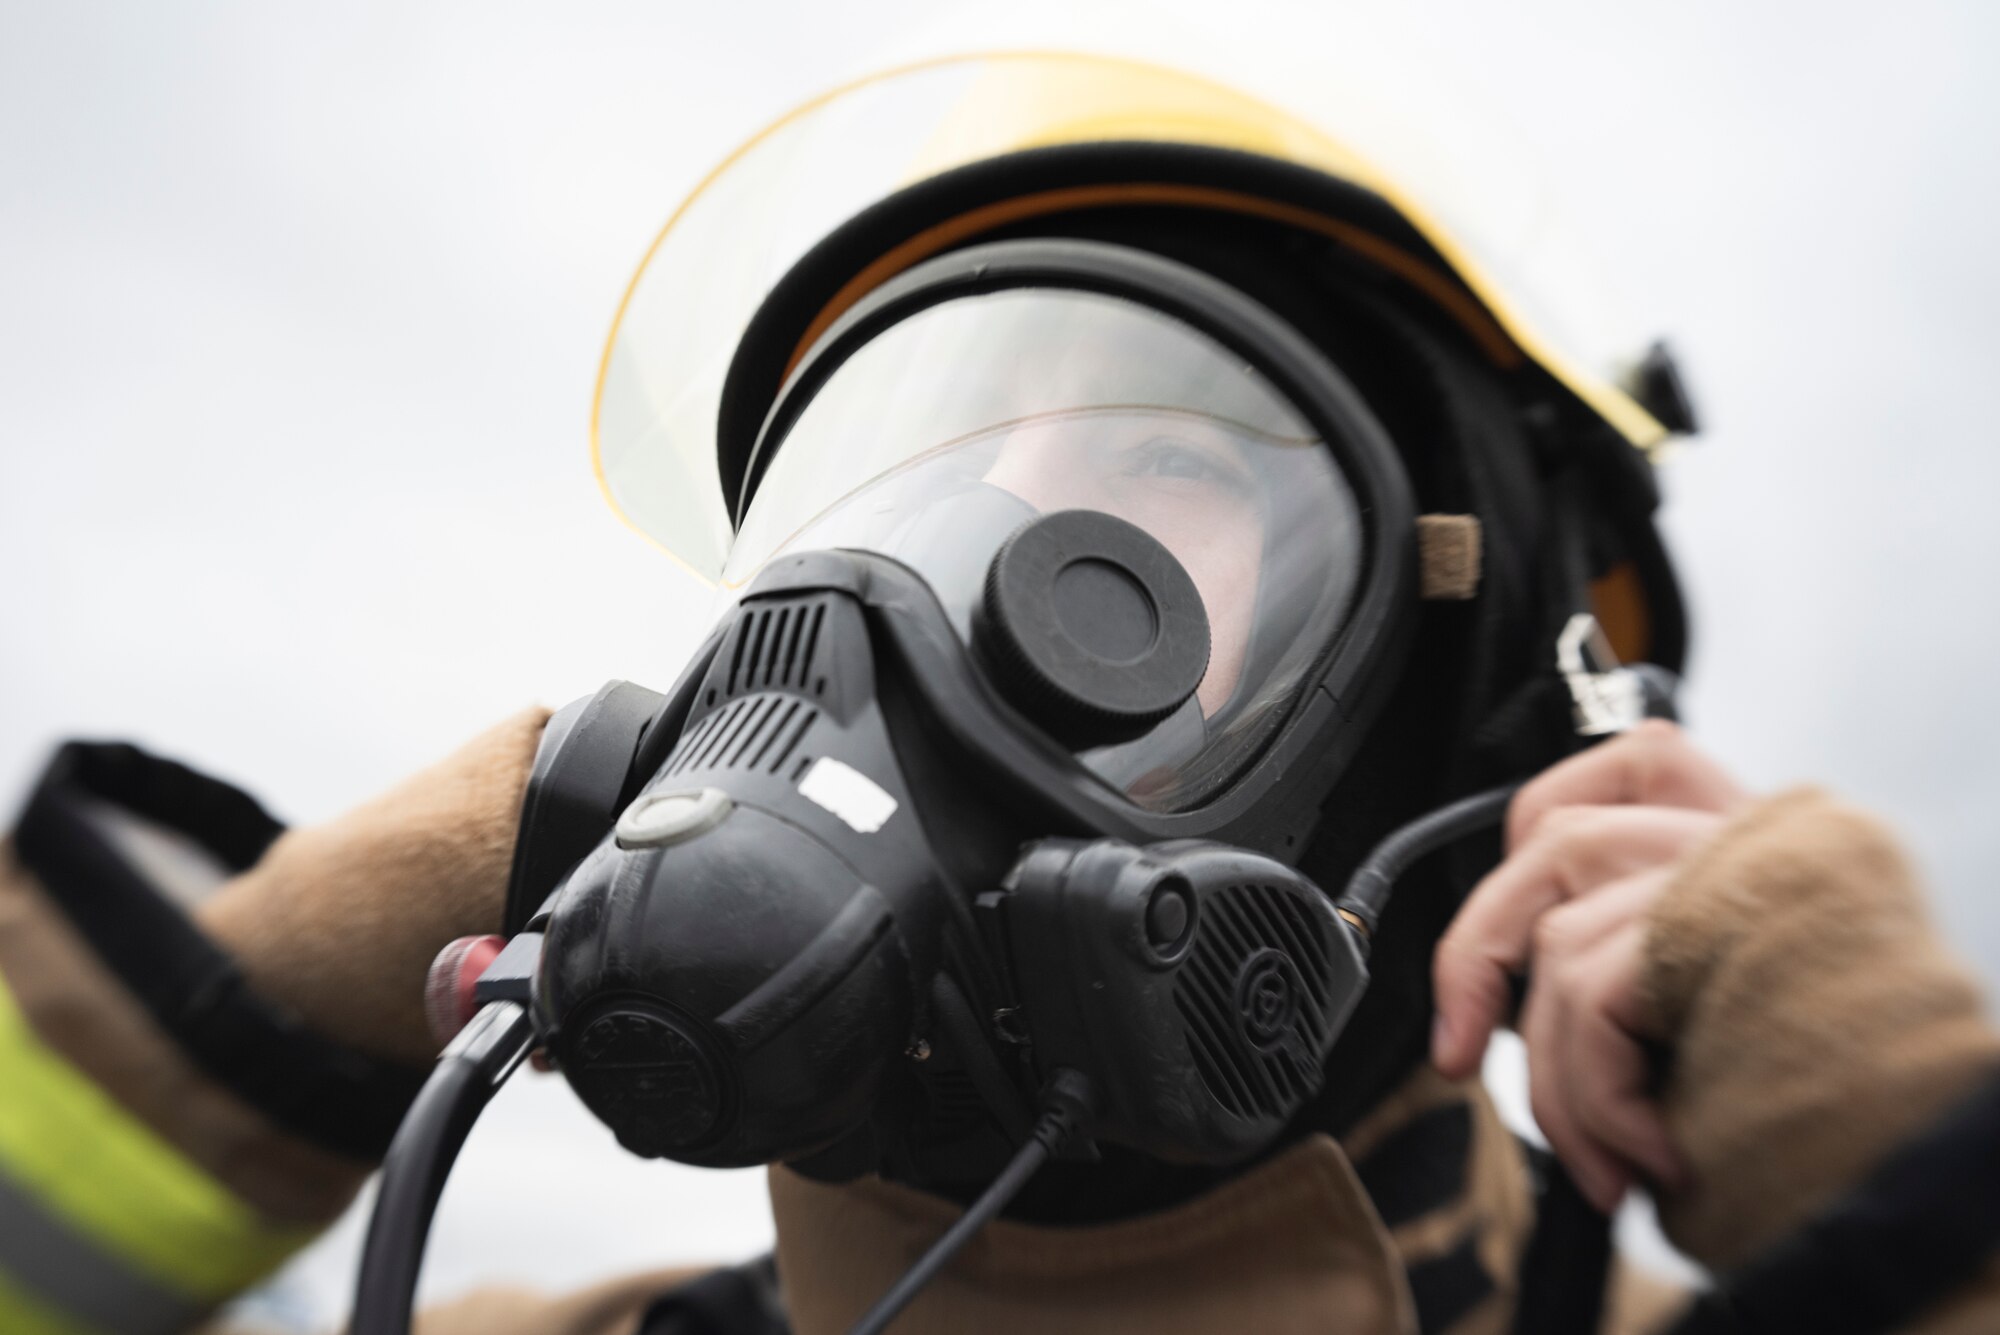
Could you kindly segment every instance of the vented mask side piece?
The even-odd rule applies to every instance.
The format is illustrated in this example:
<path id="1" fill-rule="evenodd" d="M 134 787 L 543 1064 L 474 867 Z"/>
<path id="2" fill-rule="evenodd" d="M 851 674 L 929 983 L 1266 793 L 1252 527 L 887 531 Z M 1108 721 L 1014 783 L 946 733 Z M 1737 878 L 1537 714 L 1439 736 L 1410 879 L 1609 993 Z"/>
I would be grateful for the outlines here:
<path id="1" fill-rule="evenodd" d="M 1117 840 L 1048 839 L 1031 846 L 1000 889 L 979 898 L 979 913 L 1007 965 L 1008 1015 L 1019 1018 L 1015 1035 L 1036 1071 L 1085 1070 L 1097 1092 L 1097 1134 L 1167 1160 L 1231 1163 L 1268 1144 L 1320 1084 L 1325 1057 L 1367 984 L 1362 944 L 1333 911 L 1327 895 L 1296 871 L 1252 852 L 1200 841 L 1176 841 L 1141 847 Z"/>

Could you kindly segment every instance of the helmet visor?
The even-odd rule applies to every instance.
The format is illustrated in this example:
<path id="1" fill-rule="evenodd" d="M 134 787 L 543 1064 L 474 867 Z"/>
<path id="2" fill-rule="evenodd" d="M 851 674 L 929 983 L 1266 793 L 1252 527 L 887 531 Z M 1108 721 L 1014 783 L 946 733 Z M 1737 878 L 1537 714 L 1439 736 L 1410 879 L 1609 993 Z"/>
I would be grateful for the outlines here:
<path id="1" fill-rule="evenodd" d="M 1029 518 L 1058 510 L 1093 509 L 1129 522 L 1156 538 L 1189 573 L 1210 628 L 1206 675 L 1182 709 L 1136 740 L 1083 752 L 1082 758 L 1099 776 L 1149 809 L 1174 810 L 1196 804 L 1240 767 L 1289 706 L 1301 679 L 1340 626 L 1361 575 L 1362 528 L 1354 492 L 1307 419 L 1241 356 L 1172 317 L 1126 299 L 1067 290 L 1017 289 L 947 300 L 910 315 L 859 346 L 823 380 L 780 439 L 761 443 L 767 462 L 724 566 L 724 585 L 738 590 L 780 552 L 856 547 L 896 559 L 924 576 L 967 641 L 988 568 L 1001 544 Z"/>
<path id="2" fill-rule="evenodd" d="M 957 167 L 1034 147 L 1114 141 L 1170 142 L 1228 148 L 1305 165 L 1366 188 L 1403 213 L 1514 340 L 1636 443 L 1650 443 L 1661 430 L 1606 379 L 1641 347 L 1602 307 L 1604 286 L 1577 264 L 1578 249 L 1506 148 L 1475 122 L 1462 120 L 1436 142 L 1419 132 L 1434 110 L 1435 88 L 1424 84 L 1409 127 L 1326 71 L 1324 58 L 1299 63 L 1306 82 L 1285 86 L 1290 111 L 1189 73 L 1079 53 L 1019 52 L 957 57 L 904 68 L 817 98 L 748 142 L 694 192 L 655 240 L 622 303 L 602 361 L 592 420 L 593 449 L 602 486 L 621 515 L 704 581 L 714 581 L 730 547 L 731 527 L 716 463 L 715 424 L 729 360 L 753 314 L 783 275 L 822 237 L 887 195 Z M 1316 128 L 1315 120 L 1357 137 L 1351 143 Z M 1355 70 L 1373 88 L 1378 70 Z"/>

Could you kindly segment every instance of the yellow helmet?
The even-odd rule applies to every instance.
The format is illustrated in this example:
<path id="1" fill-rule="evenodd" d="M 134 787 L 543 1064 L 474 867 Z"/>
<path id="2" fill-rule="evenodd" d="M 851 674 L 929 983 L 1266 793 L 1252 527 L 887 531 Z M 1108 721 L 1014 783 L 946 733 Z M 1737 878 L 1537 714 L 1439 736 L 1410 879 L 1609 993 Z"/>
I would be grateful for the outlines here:
<path id="1" fill-rule="evenodd" d="M 605 494 L 624 519 L 705 581 L 722 582 L 741 508 L 749 448 L 789 371 L 828 326 L 887 280 L 934 255 L 992 237 L 1066 226 L 1091 213 L 1157 211 L 1161 218 L 1245 219 L 1334 246 L 1405 299 L 1441 316 L 1494 368 L 1546 378 L 1552 395 L 1634 452 L 1647 453 L 1693 420 L 1669 358 L 1605 344 L 1573 310 L 1545 300 L 1532 272 L 1547 260 L 1546 239 L 1491 225 L 1493 214 L 1409 189 L 1357 147 L 1284 109 L 1194 74 L 1094 53 L 1008 52 L 925 60 L 847 85 L 812 100 L 750 139 L 698 186 L 654 240 L 621 303 L 600 368 L 592 421 L 594 459 Z M 1677 594 L 1648 527 L 1640 559 L 1615 566 L 1593 591 L 1599 617 L 1622 654 L 1677 665 L 1682 634 Z"/>

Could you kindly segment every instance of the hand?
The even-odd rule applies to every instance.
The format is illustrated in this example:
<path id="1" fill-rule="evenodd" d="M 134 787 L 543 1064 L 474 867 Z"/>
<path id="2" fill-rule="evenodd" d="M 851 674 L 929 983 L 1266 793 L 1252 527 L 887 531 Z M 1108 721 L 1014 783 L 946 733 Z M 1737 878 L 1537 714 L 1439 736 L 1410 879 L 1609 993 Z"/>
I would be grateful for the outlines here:
<path id="1" fill-rule="evenodd" d="M 1672 1186 L 1685 1171 L 1648 1094 L 1644 1023 L 1637 997 L 1648 911 L 1683 858 L 1712 834 L 1745 798 L 1740 788 L 1669 723 L 1651 722 L 1552 768 L 1522 789 L 1509 808 L 1506 860 L 1477 886 L 1438 947 L 1433 963 L 1437 1012 L 1432 1044 L 1433 1063 L 1446 1075 L 1460 1079 L 1476 1072 L 1491 1032 L 1507 1018 L 1512 976 L 1528 971 L 1533 979 L 1517 1026 L 1528 1048 L 1531 1105 L 1537 1122 L 1587 1198 L 1608 1212 L 1640 1173 Z"/>

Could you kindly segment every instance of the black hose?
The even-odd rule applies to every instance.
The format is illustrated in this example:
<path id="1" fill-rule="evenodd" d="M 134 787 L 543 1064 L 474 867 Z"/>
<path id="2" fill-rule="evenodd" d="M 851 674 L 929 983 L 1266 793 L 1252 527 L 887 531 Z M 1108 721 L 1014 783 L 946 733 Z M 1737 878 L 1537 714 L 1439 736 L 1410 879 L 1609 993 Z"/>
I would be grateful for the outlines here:
<path id="1" fill-rule="evenodd" d="M 1059 1070 L 1044 1094 L 1045 1108 L 1032 1133 L 991 1185 L 850 1330 L 850 1335 L 879 1335 L 989 1220 L 999 1213 L 1053 1155 L 1084 1127 L 1091 1109 L 1088 1081 L 1075 1071 Z"/>
<path id="2" fill-rule="evenodd" d="M 433 1214 L 451 1168 L 475 1120 L 530 1046 L 533 1026 L 525 1008 L 513 1002 L 495 1002 L 481 1010 L 446 1050 L 405 1116 L 389 1147 L 363 1252 L 350 1335 L 408 1335 L 419 1269 Z"/>
<path id="3" fill-rule="evenodd" d="M 1354 872 L 1336 906 L 1356 916 L 1372 936 L 1396 881 L 1419 859 L 1455 841 L 1501 823 L 1510 802 L 1521 785 L 1517 783 L 1499 786 L 1453 802 L 1397 829 L 1379 843 Z"/>

